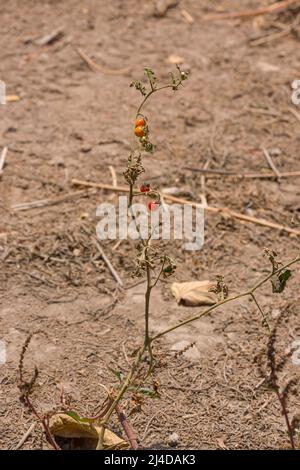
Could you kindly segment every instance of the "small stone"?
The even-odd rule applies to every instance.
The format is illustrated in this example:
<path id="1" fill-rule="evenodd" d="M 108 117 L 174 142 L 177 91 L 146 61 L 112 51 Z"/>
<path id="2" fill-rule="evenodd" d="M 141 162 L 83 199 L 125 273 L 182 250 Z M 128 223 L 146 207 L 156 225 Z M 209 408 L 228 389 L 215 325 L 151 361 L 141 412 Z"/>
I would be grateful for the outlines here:
<path id="1" fill-rule="evenodd" d="M 279 66 L 265 62 L 262 61 L 257 63 L 257 68 L 261 70 L 263 72 L 267 72 L 265 73 L 272 72 L 277 72 L 280 70 Z"/>
<path id="2" fill-rule="evenodd" d="M 177 447 L 177 446 L 179 442 L 179 435 L 175 432 L 171 434 L 168 438 L 168 445 L 171 447 Z"/>
<path id="3" fill-rule="evenodd" d="M 84 146 L 81 148 L 81 152 L 84 153 L 89 153 L 92 149 L 92 147 L 90 146 Z"/>
<path id="4" fill-rule="evenodd" d="M 274 148 L 270 150 L 270 154 L 273 156 L 279 156 L 283 153 L 282 152 L 279 148 Z"/>
<path id="5" fill-rule="evenodd" d="M 276 319 L 277 318 L 279 317 L 281 313 L 280 309 L 276 308 L 274 310 L 273 308 L 271 315 L 272 313 L 272 318 Z"/>

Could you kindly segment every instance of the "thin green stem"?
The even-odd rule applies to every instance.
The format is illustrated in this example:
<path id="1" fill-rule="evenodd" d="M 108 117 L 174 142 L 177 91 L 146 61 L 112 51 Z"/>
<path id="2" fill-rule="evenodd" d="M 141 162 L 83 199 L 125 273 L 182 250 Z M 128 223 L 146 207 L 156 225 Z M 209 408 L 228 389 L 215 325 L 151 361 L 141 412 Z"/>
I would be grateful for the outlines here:
<path id="1" fill-rule="evenodd" d="M 266 316 L 258 302 L 256 296 L 255 297 L 254 293 L 250 293 L 251 297 L 255 303 L 262 317 L 262 324 L 268 328 L 269 332 L 271 332 L 271 329 L 268 320 L 267 316 Z"/>
<path id="2" fill-rule="evenodd" d="M 252 296 L 252 294 L 268 281 L 275 275 L 279 273 L 285 269 L 300 261 L 300 255 L 298 257 L 286 264 L 281 267 L 276 271 L 270 274 L 263 279 L 250 289 L 243 293 L 235 296 L 229 297 L 215 304 L 209 308 L 199 314 L 188 319 L 165 330 L 155 336 L 151 340 L 152 342 L 168 333 L 177 329 L 182 326 L 193 322 L 207 315 L 211 312 L 225 304 L 229 302 L 234 301 L 247 296 Z"/>
<path id="3" fill-rule="evenodd" d="M 156 92 L 160 91 L 164 89 L 170 88 L 174 89 L 174 86 L 172 85 L 165 85 L 158 88 L 152 88 L 150 92 L 145 96 L 140 105 L 138 108 L 136 115 L 138 117 L 141 113 L 141 111 L 144 105 L 151 95 Z M 183 82 L 181 81 L 180 81 L 177 86 L 176 88 Z"/>
<path id="4" fill-rule="evenodd" d="M 162 263 L 161 270 L 160 268 L 159 274 L 158 274 L 156 279 L 152 285 L 152 288 L 156 286 L 161 276 L 162 275 L 166 260 L 164 259 Z"/>
<path id="5" fill-rule="evenodd" d="M 240 299 L 247 296 L 253 296 L 253 293 L 270 280 L 275 275 L 287 268 L 300 261 L 300 256 L 286 264 L 273 273 L 267 276 L 253 287 L 243 293 L 230 297 L 221 301 L 207 309 L 203 312 L 187 320 L 165 330 L 151 338 L 149 335 L 149 328 L 148 331 L 148 342 L 143 345 L 137 353 L 135 360 L 130 370 L 117 395 L 101 422 L 102 427 L 97 449 L 103 449 L 104 436 L 107 423 L 115 409 L 134 379 L 135 374 L 139 367 L 146 350 L 149 350 L 151 362 L 153 358 L 151 348 L 151 343 L 159 338 L 176 329 L 186 324 L 191 323 L 210 313 L 226 303 Z M 148 306 L 148 314 L 149 314 L 150 300 L 150 295 L 149 293 Z M 148 376 L 151 369 L 151 364 L 147 375 Z M 149 320 L 149 315 L 148 316 L 148 322 Z M 150 288 L 149 292 L 151 292 Z"/>
<path id="6" fill-rule="evenodd" d="M 250 288 L 250 294 L 252 291 L 252 293 L 259 289 L 259 288 L 269 280 L 275 275 L 286 269 L 296 263 L 300 261 L 300 255 L 286 264 L 282 266 L 257 283 L 251 290 Z"/>
<path id="7" fill-rule="evenodd" d="M 133 184 L 130 184 L 129 187 L 129 195 L 128 208 L 130 209 L 132 205 L 133 201 Z"/>
<path id="8" fill-rule="evenodd" d="M 146 272 L 147 286 L 145 294 L 145 330 L 144 343 L 147 348 L 150 343 L 149 328 L 150 305 L 150 300 L 152 288 L 151 283 L 151 273 L 149 264 L 147 264 L 146 268 Z M 146 256 L 146 263 L 147 261 L 147 257 L 148 255 L 146 253 L 145 258 Z M 146 252 L 147 253 L 147 249 Z"/>
<path id="9" fill-rule="evenodd" d="M 104 436 L 107 423 L 122 398 L 126 392 L 132 381 L 135 373 L 139 366 L 146 349 L 144 345 L 138 352 L 135 360 L 128 374 L 119 391 L 117 395 L 113 401 L 107 412 L 101 421 L 100 426 L 101 424 L 101 430 L 98 441 L 97 450 L 102 450 L 104 446 Z"/>

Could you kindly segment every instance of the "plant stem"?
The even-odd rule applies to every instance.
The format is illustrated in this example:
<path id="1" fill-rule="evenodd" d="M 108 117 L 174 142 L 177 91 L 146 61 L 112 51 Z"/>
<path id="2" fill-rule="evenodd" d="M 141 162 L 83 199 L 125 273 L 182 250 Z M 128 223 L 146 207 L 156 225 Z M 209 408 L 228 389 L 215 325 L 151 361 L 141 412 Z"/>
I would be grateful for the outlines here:
<path id="1" fill-rule="evenodd" d="M 129 187 L 129 195 L 128 208 L 131 208 L 133 201 L 133 184 L 130 184 Z"/>
<path id="2" fill-rule="evenodd" d="M 158 88 L 151 89 L 148 93 L 144 98 L 141 103 L 137 111 L 136 116 L 137 118 L 140 113 L 144 105 L 151 95 L 155 93 L 164 89 L 170 88 L 174 89 L 173 85 L 165 85 Z M 177 88 L 183 82 L 181 81 L 180 81 L 177 86 Z"/>
<path id="3" fill-rule="evenodd" d="M 150 344 L 149 327 L 150 305 L 150 300 L 152 288 L 151 283 L 151 273 L 150 266 L 147 264 L 146 270 L 147 286 L 145 294 L 145 332 L 144 343 L 147 348 Z M 146 256 L 146 262 L 147 260 L 147 254 Z"/>
<path id="4" fill-rule="evenodd" d="M 294 264 L 300 261 L 300 255 L 298 257 L 281 267 L 276 271 L 271 273 L 259 282 L 252 288 L 241 294 L 235 296 L 229 297 L 215 304 L 209 308 L 197 315 L 188 319 L 165 330 L 155 336 L 151 338 L 151 343 L 152 342 L 168 333 L 177 329 L 182 326 L 193 322 L 208 314 L 214 310 L 225 304 L 229 302 L 234 301 L 247 296 L 252 296 L 254 292 L 271 279 L 275 275 Z"/>
<path id="5" fill-rule="evenodd" d="M 282 413 L 285 419 L 286 425 L 291 446 L 293 450 L 296 450 L 295 444 L 292 427 L 289 419 L 288 412 L 286 406 L 285 401 L 280 392 L 277 383 L 273 384 L 275 389 L 276 394 L 282 410 Z"/>
<path id="6" fill-rule="evenodd" d="M 100 426 L 101 424 L 101 432 L 99 438 L 98 444 L 96 450 L 103 450 L 104 437 L 106 426 L 108 421 L 118 405 L 123 396 L 127 390 L 131 383 L 135 373 L 139 366 L 146 349 L 144 345 L 138 352 L 135 360 L 127 376 L 116 397 L 113 401 L 110 407 L 105 415 L 101 421 Z"/>
<path id="7" fill-rule="evenodd" d="M 146 345 L 146 339 L 144 344 L 137 353 L 135 360 L 131 368 L 116 397 L 113 401 L 109 409 L 101 422 L 102 427 L 97 449 L 103 449 L 104 434 L 107 423 L 122 398 L 133 381 L 135 373 L 138 369 L 145 352 L 148 348 L 148 350 L 152 359 L 152 354 L 150 346 L 152 342 L 183 325 L 191 323 L 210 313 L 226 303 L 240 299 L 247 296 L 253 296 L 253 293 L 270 280 L 272 277 L 288 267 L 300 261 L 300 255 L 298 257 L 284 265 L 272 274 L 270 274 L 264 278 L 253 287 L 243 293 L 230 297 L 221 301 L 207 309 L 203 312 L 187 320 L 165 330 L 151 338 L 149 335 L 149 329 L 147 336 L 145 335 L 145 340 L 148 336 L 148 341 Z M 286 409 L 284 404 L 283 410 L 289 432 L 290 439 L 292 447 L 294 444 L 293 435 Z M 145 317 L 147 312 L 148 323 L 149 319 L 149 302 L 148 305 L 148 309 L 145 310 Z M 277 390 L 277 396 L 280 397 L 280 402 L 282 405 L 282 398 L 279 391 Z M 149 291 L 149 301 L 152 286 L 150 284 L 146 284 L 151 287 Z"/>
<path id="8" fill-rule="evenodd" d="M 116 407 L 116 411 L 121 424 L 127 436 L 133 450 L 138 450 L 138 445 L 135 434 L 122 409 L 121 409 L 118 404 Z"/>
<path id="9" fill-rule="evenodd" d="M 257 300 L 255 295 L 253 294 L 255 293 L 250 293 L 251 297 L 255 303 L 262 317 L 262 324 L 268 328 L 269 332 L 271 332 L 271 330 L 267 317 L 263 311 Z"/>

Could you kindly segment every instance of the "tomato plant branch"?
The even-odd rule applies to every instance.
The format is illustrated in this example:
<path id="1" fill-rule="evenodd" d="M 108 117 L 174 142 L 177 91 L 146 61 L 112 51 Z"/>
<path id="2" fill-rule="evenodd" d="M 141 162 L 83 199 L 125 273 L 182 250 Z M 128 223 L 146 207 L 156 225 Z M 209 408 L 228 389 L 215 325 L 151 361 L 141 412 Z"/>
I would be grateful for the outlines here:
<path id="1" fill-rule="evenodd" d="M 152 338 L 149 335 L 149 342 L 151 343 L 184 325 L 191 323 L 207 315 L 222 306 L 228 303 L 245 297 L 250 296 L 266 283 L 275 275 L 280 273 L 289 267 L 299 262 L 300 262 L 300 255 L 279 268 L 274 272 L 268 275 L 251 288 L 242 293 L 226 298 L 197 315 L 185 321 L 175 325 L 163 331 Z M 106 424 L 119 403 L 134 380 L 135 374 L 139 367 L 146 351 L 149 345 L 145 343 L 138 351 L 134 362 L 116 397 L 112 403 L 109 409 L 101 422 L 102 429 L 97 449 L 103 449 L 103 443 Z"/>
<path id="2" fill-rule="evenodd" d="M 275 275 L 280 273 L 286 269 L 294 264 L 298 263 L 300 260 L 300 255 L 298 257 L 277 269 L 277 270 L 271 273 L 263 279 L 250 289 L 245 292 L 225 299 L 215 304 L 199 314 L 188 319 L 165 330 L 155 336 L 151 340 L 152 342 L 168 333 L 177 329 L 184 325 L 191 323 L 207 315 L 216 309 L 229 302 L 237 300 L 244 297 L 250 296 L 252 297 L 254 293 L 263 285 L 269 281 Z"/>
<path id="3" fill-rule="evenodd" d="M 242 293 L 230 297 L 224 298 L 212 306 L 200 313 L 180 323 L 176 324 L 153 336 L 150 335 L 150 306 L 152 289 L 156 286 L 162 274 L 169 275 L 173 273 L 176 266 L 167 255 L 160 259 L 161 266 L 157 276 L 152 281 L 152 272 L 155 268 L 154 261 L 158 259 L 152 256 L 151 247 L 152 234 L 144 241 L 141 231 L 132 208 L 134 196 L 140 195 L 146 191 L 150 197 L 153 196 L 154 190 L 151 195 L 150 185 L 141 187 L 139 192 L 134 191 L 134 185 L 138 177 L 144 170 L 141 159 L 141 151 L 136 155 L 133 151 L 129 157 L 127 169 L 124 173 L 125 178 L 129 186 L 129 197 L 128 208 L 137 228 L 142 247 L 137 260 L 137 274 L 144 272 L 146 276 L 145 307 L 144 316 L 145 326 L 143 343 L 136 353 L 133 363 L 127 375 L 116 394 L 101 421 L 101 431 L 98 443 L 97 449 L 103 449 L 105 429 L 110 418 L 115 411 L 117 412 L 119 403 L 129 388 L 139 377 L 139 369 L 146 353 L 150 356 L 150 365 L 144 381 L 153 370 L 154 364 L 152 345 L 154 341 L 183 326 L 192 323 L 228 303 L 246 297 L 251 297 L 262 316 L 263 324 L 270 329 L 266 317 L 255 296 L 255 292 L 275 276 L 281 274 L 290 266 L 300 261 L 300 256 L 273 271 L 251 288 Z M 140 138 L 141 148 L 150 153 L 154 147 L 148 139 L 149 130 L 146 117 L 141 114 L 144 105 L 153 94 L 159 91 L 170 88 L 176 91 L 188 75 L 177 68 L 180 74 L 178 79 L 171 73 L 171 83 L 160 87 L 156 87 L 154 73 L 149 69 L 145 69 L 151 89 L 147 92 L 145 87 L 139 82 L 133 82 L 132 85 L 143 94 L 143 98 L 136 112 L 135 135 Z M 147 207 L 152 210 L 152 202 Z M 168 261 L 168 265 L 165 269 L 165 261 Z M 283 279 L 283 284 L 287 281 Z"/>
<path id="4" fill-rule="evenodd" d="M 150 96 L 159 91 L 170 88 L 174 89 L 174 86 L 172 85 L 166 85 L 156 88 L 151 88 L 151 91 L 149 91 L 142 101 L 137 110 L 136 117 L 137 117 L 142 114 L 141 113 L 143 107 L 150 97 Z M 181 85 L 181 82 L 180 83 Z"/>
<path id="5" fill-rule="evenodd" d="M 254 293 L 249 294 L 257 307 L 262 317 L 262 324 L 268 328 L 269 332 L 271 332 L 271 330 L 267 317 L 263 311 Z"/>
<path id="6" fill-rule="evenodd" d="M 104 445 L 104 436 L 107 423 L 118 405 L 120 401 L 123 397 L 128 388 L 131 384 L 134 377 L 134 375 L 140 364 L 146 348 L 143 345 L 137 353 L 135 360 L 129 372 L 118 393 L 105 415 L 101 421 L 100 426 L 101 424 L 101 430 L 96 450 L 103 450 Z"/>

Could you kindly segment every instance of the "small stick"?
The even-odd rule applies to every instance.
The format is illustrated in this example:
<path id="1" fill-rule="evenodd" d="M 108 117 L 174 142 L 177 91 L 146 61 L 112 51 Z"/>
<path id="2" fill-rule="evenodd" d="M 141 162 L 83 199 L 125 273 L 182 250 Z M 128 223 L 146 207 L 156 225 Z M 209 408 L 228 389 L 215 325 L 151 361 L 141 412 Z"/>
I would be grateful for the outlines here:
<path id="1" fill-rule="evenodd" d="M 27 439 L 30 436 L 34 429 L 36 425 L 36 422 L 35 422 L 33 423 L 32 423 L 28 430 L 25 433 L 19 441 L 14 450 L 16 450 L 20 449 Z"/>
<path id="2" fill-rule="evenodd" d="M 210 177 L 217 177 L 222 176 L 235 178 L 248 179 L 265 179 L 274 178 L 274 173 L 267 172 L 265 173 L 250 173 L 240 174 L 223 170 L 211 169 L 196 168 L 190 167 L 183 167 L 183 169 L 206 174 L 209 174 Z M 280 173 L 280 177 L 282 178 L 295 177 L 300 176 L 300 171 L 295 171 L 291 172 L 286 172 Z M 299 118 L 300 120 L 300 115 Z"/>
<path id="3" fill-rule="evenodd" d="M 283 37 L 288 35 L 293 32 L 297 33 L 297 26 L 299 29 L 299 21 L 300 15 L 298 14 L 295 20 L 288 26 L 279 26 L 281 30 L 281 31 L 265 35 L 262 37 L 257 38 L 250 41 L 250 45 L 253 46 L 257 46 L 265 44 L 277 39 L 281 39 Z M 278 27 L 278 23 L 276 23 L 275 26 Z"/>
<path id="4" fill-rule="evenodd" d="M 77 53 L 93 72 L 100 72 L 107 75 L 121 75 L 128 72 L 130 70 L 130 66 L 119 70 L 107 69 L 102 67 L 95 62 L 91 59 L 84 53 L 82 49 L 74 47 L 74 49 Z"/>
<path id="5" fill-rule="evenodd" d="M 180 11 L 181 15 L 185 18 L 188 23 L 192 24 L 194 23 L 194 19 L 190 14 L 189 12 L 184 9 L 181 9 Z"/>
<path id="6" fill-rule="evenodd" d="M 66 195 L 60 196 L 55 198 L 33 201 L 34 202 L 23 203 L 17 204 L 12 206 L 11 209 L 15 211 L 22 211 L 37 208 L 53 205 L 72 199 L 86 195 L 89 195 L 94 193 L 94 191 L 88 190 L 84 189 L 86 190 L 82 190 L 70 193 Z"/>
<path id="7" fill-rule="evenodd" d="M 115 169 L 113 166 L 109 165 L 109 169 L 112 177 L 112 182 L 113 186 L 117 186 L 117 177 Z"/>
<path id="8" fill-rule="evenodd" d="M 219 213 L 229 217 L 235 218 L 244 222 L 247 222 L 286 232 L 300 237 L 300 230 L 294 229 L 283 225 L 268 221 L 264 219 L 260 219 L 242 214 L 231 210 L 227 208 L 221 208 L 208 206 L 204 207 L 200 204 L 195 202 L 169 195 L 165 194 L 164 199 L 169 201 L 176 202 L 183 204 L 191 205 L 194 207 L 202 207 L 205 211 L 215 213 Z M 129 192 L 129 188 L 119 186 L 115 187 L 111 185 L 99 183 L 95 183 L 77 180 L 73 178 L 72 182 L 74 185 L 78 185 L 97 188 L 111 190 L 121 192 Z"/>
<path id="9" fill-rule="evenodd" d="M 6 157 L 8 149 L 6 146 L 5 146 L 2 151 L 0 157 L 0 176 L 2 176 L 3 171 L 2 171 L 4 167 Z"/>
<path id="10" fill-rule="evenodd" d="M 119 239 L 115 244 L 112 249 L 114 251 L 119 247 L 123 240 L 124 239 Z"/>
<path id="11" fill-rule="evenodd" d="M 270 167 L 273 171 L 279 180 L 281 178 L 281 174 L 276 167 L 269 153 L 265 147 L 262 147 L 263 152 L 266 159 Z"/>
<path id="12" fill-rule="evenodd" d="M 100 253 L 103 260 L 109 269 L 112 275 L 116 281 L 120 286 L 121 287 L 123 287 L 123 282 L 116 271 L 107 257 L 104 252 L 102 248 L 98 242 L 95 242 L 95 244 L 97 248 Z"/>
<path id="13" fill-rule="evenodd" d="M 140 441 L 141 442 L 143 442 L 147 436 L 149 428 L 151 424 L 154 420 L 159 414 L 164 413 L 160 410 L 154 414 L 149 420 L 145 428 L 143 436 Z"/>
<path id="14" fill-rule="evenodd" d="M 231 19 L 248 18 L 258 16 L 275 12 L 279 12 L 284 10 L 290 6 L 294 4 L 299 2 L 299 0 L 283 0 L 265 7 L 259 8 L 255 10 L 246 10 L 239 12 L 234 12 L 219 14 L 215 14 L 204 16 L 204 20 L 210 21 L 227 19 Z"/>
<path id="15" fill-rule="evenodd" d="M 245 215 L 231 210 L 227 208 L 219 208 L 208 206 L 203 209 L 209 212 L 219 213 L 242 221 L 251 223 L 267 227 L 272 228 L 289 233 L 295 235 L 300 236 L 300 230 L 295 229 L 276 223 L 267 221 L 267 220 Z M 168 196 L 169 200 L 183 204 L 188 204 L 194 207 L 203 207 L 202 205 L 192 201 L 190 201 L 172 196 Z"/>
<path id="16" fill-rule="evenodd" d="M 205 174 L 202 174 L 200 178 L 201 188 L 202 193 L 200 194 L 201 202 L 204 207 L 207 207 L 208 205 L 206 196 L 205 191 L 205 187 L 206 181 Z M 203 168 L 204 170 L 208 168 L 210 163 L 210 159 L 208 159 L 204 165 Z"/>
<path id="17" fill-rule="evenodd" d="M 196 171 L 205 174 L 213 174 L 229 176 L 233 176 L 236 174 L 233 172 L 220 169 L 210 169 L 204 166 L 203 168 L 184 167 L 182 168 L 187 170 Z"/>
<path id="18" fill-rule="evenodd" d="M 121 424 L 127 436 L 130 443 L 132 449 L 134 450 L 138 450 L 138 445 L 135 434 L 123 411 L 121 409 L 119 405 L 116 406 L 116 411 Z"/>
<path id="19" fill-rule="evenodd" d="M 293 28 L 293 26 L 291 26 L 279 32 L 268 34 L 262 37 L 256 38 L 250 41 L 250 46 L 258 46 L 269 43 L 277 39 L 281 39 L 283 37 L 288 35 L 292 32 Z"/>
<path id="20" fill-rule="evenodd" d="M 40 46 L 43 46 L 54 43 L 55 42 L 62 38 L 64 35 L 64 34 L 63 30 L 59 30 L 61 29 L 54 31 L 36 40 L 35 43 Z"/>

